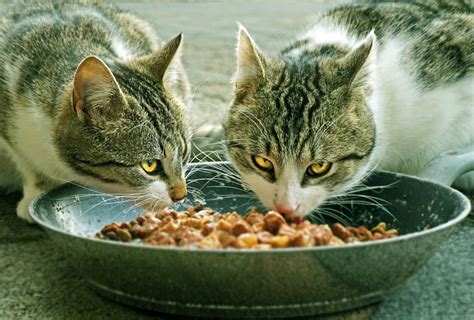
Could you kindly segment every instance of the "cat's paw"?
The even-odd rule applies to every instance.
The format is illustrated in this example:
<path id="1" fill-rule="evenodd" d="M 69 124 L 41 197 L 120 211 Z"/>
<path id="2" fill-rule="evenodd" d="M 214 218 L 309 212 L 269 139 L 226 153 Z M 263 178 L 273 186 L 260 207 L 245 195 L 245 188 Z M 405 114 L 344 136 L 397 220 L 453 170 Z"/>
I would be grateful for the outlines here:
<path id="1" fill-rule="evenodd" d="M 453 185 L 456 188 L 467 194 L 470 194 L 474 193 L 474 172 L 469 172 L 457 178 Z"/>
<path id="2" fill-rule="evenodd" d="M 34 220 L 30 216 L 28 208 L 34 197 L 28 197 L 26 196 L 22 198 L 22 200 L 18 203 L 17 208 L 17 215 L 22 219 L 26 221 L 31 224 L 35 224 Z"/>

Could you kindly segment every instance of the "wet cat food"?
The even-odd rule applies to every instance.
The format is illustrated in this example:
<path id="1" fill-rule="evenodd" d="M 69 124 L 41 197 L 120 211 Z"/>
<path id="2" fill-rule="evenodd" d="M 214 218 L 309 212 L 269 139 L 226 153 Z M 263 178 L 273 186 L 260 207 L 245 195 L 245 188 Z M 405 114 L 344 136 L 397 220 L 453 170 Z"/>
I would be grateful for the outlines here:
<path id="1" fill-rule="evenodd" d="M 181 212 L 170 210 L 154 214 L 148 213 L 130 222 L 108 224 L 97 234 L 97 238 L 128 242 L 134 241 L 150 245 L 199 248 L 204 249 L 237 248 L 263 249 L 295 247 L 306 247 L 328 245 L 342 245 L 348 243 L 390 238 L 397 236 L 398 232 L 395 228 L 387 230 L 386 224 L 382 222 L 370 229 L 363 226 L 355 227 L 346 227 L 338 223 L 331 226 L 323 224 L 313 224 L 308 221 L 304 221 L 300 223 L 287 222 L 282 215 L 274 211 L 269 211 L 265 214 L 254 210 L 241 217 L 237 212 L 222 213 L 216 212 L 211 209 L 198 205 Z"/>

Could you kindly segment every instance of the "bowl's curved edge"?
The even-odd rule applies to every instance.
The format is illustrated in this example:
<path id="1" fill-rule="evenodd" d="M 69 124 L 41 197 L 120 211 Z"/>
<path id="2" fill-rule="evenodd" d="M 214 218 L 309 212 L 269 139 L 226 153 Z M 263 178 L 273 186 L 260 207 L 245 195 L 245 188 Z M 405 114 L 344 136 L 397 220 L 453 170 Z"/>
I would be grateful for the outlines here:
<path id="1" fill-rule="evenodd" d="M 347 244 L 344 246 L 323 246 L 307 248 L 298 248 L 268 249 L 258 250 L 262 252 L 270 251 L 275 253 L 293 251 L 304 251 L 335 250 L 361 246 L 374 246 L 389 242 L 403 241 L 408 240 L 413 237 L 418 237 L 443 230 L 452 227 L 460 222 L 469 215 L 471 208 L 470 200 L 463 194 L 459 191 L 447 186 L 425 179 L 403 174 L 384 171 L 378 171 L 380 172 L 422 181 L 428 183 L 433 184 L 455 195 L 461 203 L 462 209 L 460 213 L 454 218 L 433 228 L 398 236 L 399 237 L 390 238 L 377 241 L 356 243 Z M 136 247 L 144 247 L 148 250 L 167 250 L 190 251 L 196 251 L 196 249 L 190 248 L 174 248 L 154 246 L 144 246 L 140 244 L 127 243 L 97 239 L 83 235 L 69 233 L 64 230 L 57 228 L 46 222 L 37 215 L 37 206 L 51 194 L 65 188 L 78 188 L 72 184 L 66 183 L 55 188 L 47 192 L 41 194 L 33 200 L 29 207 L 30 215 L 35 222 L 44 228 L 68 236 L 80 238 L 87 241 L 107 241 L 109 245 Z M 223 250 L 217 249 L 199 249 L 199 252 L 219 253 Z M 257 251 L 250 249 L 241 249 L 229 252 L 247 253 L 256 253 Z M 195 165 L 208 165 L 212 163 L 198 163 Z M 226 162 L 220 162 L 220 164 L 226 164 Z"/>

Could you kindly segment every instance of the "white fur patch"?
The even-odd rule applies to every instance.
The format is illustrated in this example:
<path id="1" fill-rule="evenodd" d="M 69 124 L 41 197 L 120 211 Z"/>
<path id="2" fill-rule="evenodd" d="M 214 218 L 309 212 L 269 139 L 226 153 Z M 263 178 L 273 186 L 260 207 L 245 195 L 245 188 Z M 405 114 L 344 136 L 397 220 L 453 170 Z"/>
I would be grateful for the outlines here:
<path id="1" fill-rule="evenodd" d="M 120 39 L 116 37 L 112 39 L 112 48 L 117 56 L 121 59 L 124 60 L 129 60 L 133 58 L 134 56 L 126 46 L 124 42 Z"/>
<path id="2" fill-rule="evenodd" d="M 450 149 L 464 146 L 474 142 L 474 92 L 473 87 L 474 79 L 471 77 L 455 83 L 437 87 L 432 90 L 424 91 L 419 90 L 416 80 L 401 65 L 401 56 L 404 46 L 410 42 L 400 39 L 394 39 L 389 41 L 380 53 L 377 61 L 378 97 L 378 110 L 374 112 L 382 114 L 375 120 L 379 121 L 377 128 L 381 129 L 383 155 L 378 168 L 416 174 L 435 156 Z"/>
<path id="3" fill-rule="evenodd" d="M 252 188 L 264 206 L 269 209 L 276 210 L 277 206 L 295 210 L 288 218 L 302 217 L 311 212 L 322 203 L 324 199 L 328 194 L 324 187 L 316 185 L 301 187 L 301 181 L 306 168 L 298 168 L 294 162 L 290 161 L 285 166 L 282 172 L 275 183 L 270 183 L 258 174 L 254 174 L 242 173 L 244 179 Z"/>
<path id="4" fill-rule="evenodd" d="M 33 105 L 27 108 L 19 107 L 15 109 L 15 114 L 12 118 L 15 124 L 11 127 L 16 129 L 12 135 L 15 147 L 15 151 L 17 155 L 31 171 L 49 177 L 57 178 L 59 183 L 70 180 L 70 171 L 59 157 L 52 143 L 53 139 L 52 126 L 52 122 L 48 116 L 42 114 L 36 106 Z"/>
<path id="5" fill-rule="evenodd" d="M 309 40 L 313 47 L 318 45 L 325 44 L 342 44 L 346 45 L 350 47 L 354 47 L 358 41 L 358 39 L 349 36 L 346 30 L 340 26 L 328 25 L 317 25 L 309 30 L 308 32 L 301 37 L 301 40 Z"/>
<path id="6" fill-rule="evenodd" d="M 142 207 L 151 211 L 158 211 L 172 204 L 173 202 L 170 197 L 168 193 L 168 186 L 165 182 L 161 181 L 155 181 L 149 185 L 146 192 L 149 196 L 149 200 L 142 203 L 137 203 Z"/>

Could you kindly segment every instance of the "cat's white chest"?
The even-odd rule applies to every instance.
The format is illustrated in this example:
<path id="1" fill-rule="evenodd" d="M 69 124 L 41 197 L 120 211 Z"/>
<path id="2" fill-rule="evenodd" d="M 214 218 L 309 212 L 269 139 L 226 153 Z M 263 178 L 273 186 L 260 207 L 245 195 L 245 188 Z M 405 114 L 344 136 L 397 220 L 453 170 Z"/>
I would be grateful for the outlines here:
<path id="1" fill-rule="evenodd" d="M 14 126 L 12 126 L 12 138 L 14 142 L 15 150 L 19 157 L 20 165 L 25 169 L 30 170 L 34 173 L 47 177 L 57 178 L 60 182 L 68 179 L 69 171 L 65 166 L 59 157 L 53 143 L 53 124 L 51 119 L 46 115 L 40 112 L 39 108 L 33 107 L 18 106 L 15 111 L 14 122 Z"/>

